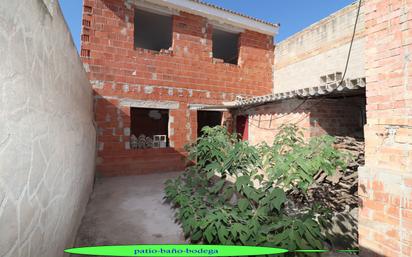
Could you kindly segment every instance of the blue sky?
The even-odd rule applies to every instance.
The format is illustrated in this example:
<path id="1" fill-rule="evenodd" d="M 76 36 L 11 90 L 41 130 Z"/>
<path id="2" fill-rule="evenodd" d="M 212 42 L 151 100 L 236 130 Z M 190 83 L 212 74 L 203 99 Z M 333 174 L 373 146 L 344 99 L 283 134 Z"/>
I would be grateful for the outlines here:
<path id="1" fill-rule="evenodd" d="M 354 2 L 354 0 L 205 0 L 205 1 L 233 10 L 252 16 L 268 21 L 281 24 L 280 31 L 275 40 L 279 42 L 317 21 L 342 8 L 345 6 Z M 79 50 L 82 13 L 82 0 L 59 0 L 62 9 L 75 41 L 77 47 Z"/>

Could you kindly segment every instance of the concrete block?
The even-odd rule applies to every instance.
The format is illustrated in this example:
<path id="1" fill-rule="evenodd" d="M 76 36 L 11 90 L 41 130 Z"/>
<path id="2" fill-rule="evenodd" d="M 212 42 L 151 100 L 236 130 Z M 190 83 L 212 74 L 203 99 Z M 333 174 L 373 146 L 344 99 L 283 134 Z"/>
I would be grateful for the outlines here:
<path id="1" fill-rule="evenodd" d="M 122 133 L 126 136 L 130 136 L 131 134 L 131 129 L 129 128 L 124 128 L 124 133 Z"/>
<path id="2" fill-rule="evenodd" d="M 151 86 L 145 86 L 144 89 L 144 93 L 147 94 L 152 94 L 154 90 L 155 89 Z"/>

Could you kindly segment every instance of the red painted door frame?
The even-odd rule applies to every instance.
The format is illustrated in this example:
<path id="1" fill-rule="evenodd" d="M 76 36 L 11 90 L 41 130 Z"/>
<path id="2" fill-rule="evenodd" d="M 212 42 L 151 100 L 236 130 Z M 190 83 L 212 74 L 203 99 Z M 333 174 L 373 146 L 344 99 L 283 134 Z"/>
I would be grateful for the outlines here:
<path id="1" fill-rule="evenodd" d="M 236 133 L 240 134 L 240 138 L 243 140 L 248 140 L 248 116 L 246 115 L 238 115 L 236 119 Z"/>

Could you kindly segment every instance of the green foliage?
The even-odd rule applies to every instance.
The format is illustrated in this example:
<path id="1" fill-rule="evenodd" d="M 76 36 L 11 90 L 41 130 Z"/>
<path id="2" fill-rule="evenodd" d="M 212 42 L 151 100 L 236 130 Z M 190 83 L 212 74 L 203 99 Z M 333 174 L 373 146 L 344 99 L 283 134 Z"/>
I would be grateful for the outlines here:
<path id="1" fill-rule="evenodd" d="M 301 132 L 293 125 L 282 127 L 272 146 L 265 144 L 256 147 L 237 139 L 236 135 L 229 135 L 224 127 L 204 128 L 203 134 L 194 145 L 188 147 L 189 156 L 195 164 L 176 179 L 167 181 L 165 191 L 167 199 L 177 208 L 176 217 L 180 221 L 186 237 L 190 238 L 193 243 L 223 244 L 230 245 L 253 245 L 279 247 L 290 249 L 323 249 L 322 223 L 328 218 L 328 211 L 320 206 L 314 205 L 298 210 L 293 209 L 293 199 L 289 196 L 290 188 L 304 193 L 313 182 L 313 175 L 322 170 L 331 175 L 338 167 L 344 167 L 343 155 L 332 147 L 333 138 L 329 137 L 314 138 L 305 144 Z"/>
<path id="2" fill-rule="evenodd" d="M 229 175 L 236 175 L 248 172 L 256 167 L 259 161 L 259 155 L 257 149 L 249 145 L 248 142 L 238 141 L 236 135 L 229 135 L 224 127 L 217 126 L 212 128 L 208 127 L 203 128 L 203 134 L 197 141 L 194 147 L 188 147 L 189 157 L 191 160 L 196 162 L 196 166 L 198 170 L 207 172 L 211 178 L 216 173 L 222 176 Z"/>
<path id="3" fill-rule="evenodd" d="M 306 191 L 310 185 L 314 183 L 314 177 L 319 171 L 323 171 L 330 176 L 338 169 L 346 169 L 346 162 L 347 156 L 343 153 L 336 150 L 333 146 L 334 138 L 329 136 L 312 137 L 307 144 L 303 141 L 303 135 L 296 125 L 284 125 L 280 127 L 280 132 L 276 137 L 272 146 L 263 145 L 260 151 L 265 161 L 264 170 L 277 185 L 287 189 L 294 189 Z"/>

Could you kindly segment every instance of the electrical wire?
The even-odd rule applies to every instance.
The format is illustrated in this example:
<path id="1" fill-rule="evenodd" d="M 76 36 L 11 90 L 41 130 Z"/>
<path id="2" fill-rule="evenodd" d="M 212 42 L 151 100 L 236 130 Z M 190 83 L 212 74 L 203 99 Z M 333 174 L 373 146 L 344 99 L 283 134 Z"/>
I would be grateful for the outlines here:
<path id="1" fill-rule="evenodd" d="M 362 0 L 359 0 L 355 22 L 352 35 L 348 52 L 346 60 L 344 72 L 342 76 L 341 80 L 337 87 L 340 87 L 343 83 L 345 79 L 347 72 L 351 55 L 352 50 L 354 41 L 356 34 L 357 27 L 360 14 L 360 10 L 362 5 Z M 273 119 L 265 120 L 263 121 L 268 121 L 272 122 L 273 121 L 284 117 L 290 114 L 291 113 L 295 112 L 309 100 L 309 99 L 310 98 L 305 98 L 302 103 L 301 103 L 293 109 L 288 113 L 281 116 Z M 327 99 L 328 94 L 329 95 L 333 93 L 331 91 L 330 93 L 323 95 L 319 98 L 313 100 L 318 100 L 317 102 L 307 108 L 306 108 L 301 111 L 304 111 L 309 110 L 323 102 L 326 98 Z M 243 111 L 247 111 L 247 110 L 258 107 L 262 105 L 265 105 L 267 103 L 262 103 L 262 104 L 255 106 L 253 106 L 243 109 Z M 302 118 L 298 121 L 293 124 L 296 124 L 300 122 L 308 116 L 308 114 L 306 114 L 306 116 Z M 263 129 L 270 130 L 277 130 L 278 128 L 265 128 Z M 293 118 L 288 121 L 284 123 L 291 123 L 289 122 L 293 120 L 296 118 Z M 250 119 L 256 121 L 260 122 L 263 120 L 260 120 Z M 259 126 L 256 127 L 260 128 Z"/>

